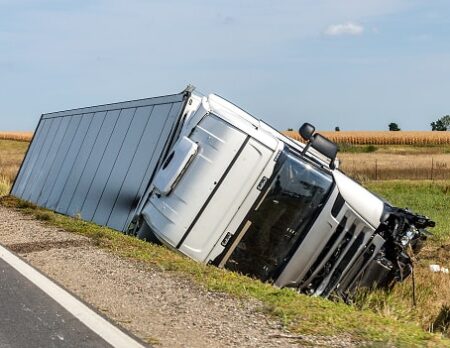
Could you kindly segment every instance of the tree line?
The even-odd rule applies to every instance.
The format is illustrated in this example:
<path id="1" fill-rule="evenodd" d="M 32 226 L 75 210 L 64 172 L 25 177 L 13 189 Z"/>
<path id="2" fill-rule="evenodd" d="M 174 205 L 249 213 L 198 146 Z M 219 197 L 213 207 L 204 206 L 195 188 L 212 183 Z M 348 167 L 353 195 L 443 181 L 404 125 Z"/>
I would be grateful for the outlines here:
<path id="1" fill-rule="evenodd" d="M 431 126 L 432 131 L 446 131 L 450 130 L 450 115 L 445 115 L 435 121 L 431 122 L 430 126 Z M 393 122 L 388 125 L 389 130 L 392 131 L 399 131 L 401 130 L 398 125 L 398 124 Z"/>
<path id="2" fill-rule="evenodd" d="M 450 131 L 450 115 L 445 115 L 435 121 L 431 122 L 430 126 L 432 131 Z M 401 129 L 397 123 L 393 122 L 392 122 L 388 124 L 388 127 L 389 131 L 400 131 Z M 334 131 L 340 131 L 340 127 L 336 126 Z"/>

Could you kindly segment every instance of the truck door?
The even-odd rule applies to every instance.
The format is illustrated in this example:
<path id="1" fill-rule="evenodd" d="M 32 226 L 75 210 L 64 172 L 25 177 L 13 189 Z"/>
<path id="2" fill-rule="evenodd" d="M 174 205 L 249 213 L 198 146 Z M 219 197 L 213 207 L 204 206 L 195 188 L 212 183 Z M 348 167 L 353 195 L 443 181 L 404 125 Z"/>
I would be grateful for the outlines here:
<path id="1" fill-rule="evenodd" d="M 142 213 L 147 223 L 160 239 L 195 259 L 203 262 L 239 207 L 239 197 L 245 191 L 249 191 L 263 169 L 266 161 L 261 161 L 262 158 L 269 158 L 273 152 L 252 139 L 248 135 L 216 116 L 209 114 L 198 124 L 190 135 L 179 140 L 154 180 L 155 189 Z"/>

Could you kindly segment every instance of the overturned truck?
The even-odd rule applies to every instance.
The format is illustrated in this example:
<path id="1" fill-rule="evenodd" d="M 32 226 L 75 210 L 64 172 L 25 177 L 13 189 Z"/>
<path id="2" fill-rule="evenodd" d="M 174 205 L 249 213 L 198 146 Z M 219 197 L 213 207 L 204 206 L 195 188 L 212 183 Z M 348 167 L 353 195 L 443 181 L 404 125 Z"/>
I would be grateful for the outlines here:
<path id="1" fill-rule="evenodd" d="M 428 234 L 425 228 L 435 226 L 429 218 L 393 206 L 362 187 L 338 169 L 337 145 L 315 132 L 314 127 L 306 123 L 299 129 L 305 144 L 290 139 L 218 95 L 201 96 L 190 86 L 180 94 L 71 110 L 42 115 L 31 144 L 11 191 L 12 195 L 65 215 L 74 216 L 155 242 L 162 243 L 200 262 L 227 268 L 284 287 L 291 287 L 305 293 L 326 297 L 336 295 L 345 299 L 350 298 L 358 287 L 389 288 L 412 273 L 411 254 L 419 251 Z"/>

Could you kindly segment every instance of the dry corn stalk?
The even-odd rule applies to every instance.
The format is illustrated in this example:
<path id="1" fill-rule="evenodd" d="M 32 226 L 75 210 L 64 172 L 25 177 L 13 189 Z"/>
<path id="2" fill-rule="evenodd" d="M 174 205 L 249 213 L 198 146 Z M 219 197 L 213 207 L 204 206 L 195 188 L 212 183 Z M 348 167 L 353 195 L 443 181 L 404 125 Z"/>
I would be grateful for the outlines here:
<path id="1" fill-rule="evenodd" d="M 26 141 L 31 141 L 33 134 L 32 132 L 0 132 L 0 140 L 7 140 Z"/>
<path id="2" fill-rule="evenodd" d="M 450 144 L 450 131 L 341 131 L 337 132 L 329 131 L 320 131 L 320 133 L 336 143 L 345 143 L 357 145 L 367 145 L 371 144 L 376 145 L 443 145 Z M 295 131 L 285 131 L 284 134 L 297 140 L 301 140 L 300 135 Z"/>

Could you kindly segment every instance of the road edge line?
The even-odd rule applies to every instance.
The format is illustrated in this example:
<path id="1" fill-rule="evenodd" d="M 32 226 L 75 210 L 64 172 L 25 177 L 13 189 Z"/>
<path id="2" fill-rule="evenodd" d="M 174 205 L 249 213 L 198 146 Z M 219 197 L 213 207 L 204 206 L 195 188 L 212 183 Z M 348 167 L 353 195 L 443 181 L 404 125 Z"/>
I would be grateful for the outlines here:
<path id="1" fill-rule="evenodd" d="M 75 317 L 92 331 L 102 338 L 111 345 L 116 348 L 144 348 L 144 346 L 122 331 L 65 290 L 45 276 L 0 244 L 0 258 L 3 260 L 23 276 L 30 281 Z"/>

